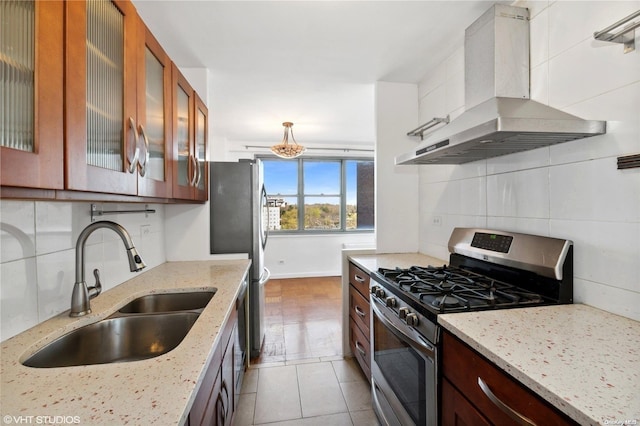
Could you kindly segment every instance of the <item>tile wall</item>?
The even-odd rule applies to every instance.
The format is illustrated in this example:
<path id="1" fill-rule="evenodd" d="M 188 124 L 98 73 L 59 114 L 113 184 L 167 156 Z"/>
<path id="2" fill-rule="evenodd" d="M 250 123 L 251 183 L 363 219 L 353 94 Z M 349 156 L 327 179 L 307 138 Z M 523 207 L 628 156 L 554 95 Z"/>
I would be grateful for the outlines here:
<path id="1" fill-rule="evenodd" d="M 69 309 L 72 289 L 75 282 L 75 246 L 78 235 L 90 222 L 90 203 L 25 201 L 0 200 L 0 340 L 5 340 L 49 318 Z M 91 234 L 87 242 L 85 254 L 86 264 L 86 281 L 89 286 L 94 284 L 93 269 L 99 268 L 104 292 L 131 278 L 135 273 L 129 272 L 128 262 L 122 241 L 117 234 L 109 230 L 100 229 Z M 126 228 L 148 269 L 165 262 L 164 238 L 164 205 L 149 205 L 148 208 L 157 210 L 155 214 L 121 214 L 106 216 L 98 219 L 114 221 Z M 132 210 L 145 209 L 143 204 L 125 204 L 97 203 L 98 209 L 111 210 Z"/>
<path id="2" fill-rule="evenodd" d="M 636 51 L 624 55 L 621 44 L 593 41 L 593 32 L 603 29 L 640 8 L 640 2 L 594 1 L 518 1 L 515 5 L 530 8 L 531 62 L 530 86 L 533 99 L 586 119 L 607 120 L 608 134 L 536 150 L 457 166 L 421 166 L 419 179 L 420 205 L 420 251 L 441 258 L 448 258 L 447 241 L 454 226 L 477 226 L 553 236 L 574 240 L 574 300 L 640 321 L 640 169 L 616 170 L 617 156 L 640 153 L 640 32 L 636 31 Z M 449 58 L 419 83 L 420 123 L 449 113 L 453 119 L 464 111 L 464 50 L 461 44 Z"/>

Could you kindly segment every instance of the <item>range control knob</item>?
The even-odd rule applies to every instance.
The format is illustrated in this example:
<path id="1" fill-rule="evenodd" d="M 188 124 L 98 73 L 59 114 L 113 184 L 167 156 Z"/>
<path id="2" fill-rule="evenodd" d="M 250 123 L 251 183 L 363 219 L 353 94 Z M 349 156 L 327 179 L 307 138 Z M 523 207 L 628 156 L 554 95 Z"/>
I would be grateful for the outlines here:
<path id="1" fill-rule="evenodd" d="M 396 305 L 396 299 L 393 297 L 387 297 L 385 300 L 387 308 L 388 307 L 395 307 Z"/>
<path id="2" fill-rule="evenodd" d="M 375 286 L 375 285 L 371 287 L 370 292 L 370 293 L 375 295 L 377 291 L 379 288 L 379 286 Z"/>
<path id="3" fill-rule="evenodd" d="M 408 308 L 404 307 L 400 307 L 398 313 L 399 318 L 404 320 L 410 312 Z"/>
<path id="4" fill-rule="evenodd" d="M 377 288 L 375 294 L 376 296 L 382 299 L 384 299 L 386 295 L 386 292 L 381 288 Z"/>
<path id="5" fill-rule="evenodd" d="M 418 324 L 418 318 L 416 314 L 414 313 L 408 313 L 405 319 L 407 325 L 413 326 L 417 326 Z"/>

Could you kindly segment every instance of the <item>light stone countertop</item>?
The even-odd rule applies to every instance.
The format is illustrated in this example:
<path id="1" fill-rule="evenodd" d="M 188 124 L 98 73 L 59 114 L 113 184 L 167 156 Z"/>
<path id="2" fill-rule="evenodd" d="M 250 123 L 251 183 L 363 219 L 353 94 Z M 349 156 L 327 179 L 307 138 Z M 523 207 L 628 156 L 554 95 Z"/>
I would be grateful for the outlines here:
<path id="1" fill-rule="evenodd" d="M 442 266 L 448 262 L 419 253 L 398 253 L 394 254 L 374 254 L 352 255 L 348 259 L 361 268 L 366 272 L 373 272 L 378 270 L 378 268 L 408 268 L 412 266 Z"/>
<path id="2" fill-rule="evenodd" d="M 91 301 L 92 313 L 82 318 L 70 318 L 67 311 L 3 342 L 1 346 L 0 377 L 0 396 L 3 425 L 20 421 L 37 423 L 36 416 L 50 416 L 39 420 L 51 422 L 53 416 L 64 416 L 62 423 L 77 423 L 85 425 L 147 424 L 162 425 L 184 424 L 219 338 L 219 332 L 230 314 L 242 283 L 250 265 L 250 260 L 221 260 L 217 261 L 171 262 L 160 265 L 103 293 Z M 105 318 L 133 299 L 146 294 L 182 291 L 207 290 L 217 288 L 215 295 L 179 346 L 164 355 L 146 360 L 119 363 L 59 368 L 32 368 L 23 366 L 20 362 L 46 344 L 70 331 Z"/>
<path id="3" fill-rule="evenodd" d="M 640 424 L 640 322 L 623 317 L 582 304 L 496 310 L 438 315 L 438 321 L 441 325 L 557 408 L 582 425 Z"/>

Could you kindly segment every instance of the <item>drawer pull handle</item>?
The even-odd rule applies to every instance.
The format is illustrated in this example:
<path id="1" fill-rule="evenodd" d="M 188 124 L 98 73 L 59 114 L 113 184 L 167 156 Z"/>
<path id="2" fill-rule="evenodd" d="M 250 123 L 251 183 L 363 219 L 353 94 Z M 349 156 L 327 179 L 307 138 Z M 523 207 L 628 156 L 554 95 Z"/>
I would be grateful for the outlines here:
<path id="1" fill-rule="evenodd" d="M 356 339 L 355 344 L 355 346 L 358 351 L 360 352 L 363 357 L 366 356 L 366 351 L 364 349 Z"/>
<path id="2" fill-rule="evenodd" d="M 498 398 L 494 394 L 486 383 L 482 378 L 478 377 L 478 384 L 481 389 L 486 396 L 499 408 L 510 417 L 519 424 L 525 426 L 537 426 L 534 422 L 529 419 L 516 411 L 507 405 L 502 401 Z"/>
<path id="3" fill-rule="evenodd" d="M 362 283 L 366 282 L 364 281 L 366 280 L 362 277 L 356 274 L 354 274 L 354 278 L 357 282 Z"/>
<path id="4" fill-rule="evenodd" d="M 364 318 L 366 315 L 366 314 L 359 306 L 355 305 L 354 309 L 356 313 L 360 316 Z"/>

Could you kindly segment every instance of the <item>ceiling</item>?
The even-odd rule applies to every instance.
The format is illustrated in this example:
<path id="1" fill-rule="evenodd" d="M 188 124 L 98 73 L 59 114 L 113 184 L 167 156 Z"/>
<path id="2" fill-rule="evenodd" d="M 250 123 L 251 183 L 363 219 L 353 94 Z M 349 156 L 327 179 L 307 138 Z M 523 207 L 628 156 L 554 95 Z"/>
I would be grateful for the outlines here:
<path id="1" fill-rule="evenodd" d="M 268 145 L 281 141 L 284 121 L 293 121 L 296 141 L 308 147 L 373 146 L 375 137 L 374 86 L 376 81 L 416 83 L 462 44 L 465 29 L 493 3 L 487 1 L 183 1 L 133 0 L 138 12 L 172 59 L 180 68 L 207 68 L 209 72 L 209 88 L 210 134 L 215 144 L 224 143 L 228 146 Z"/>

